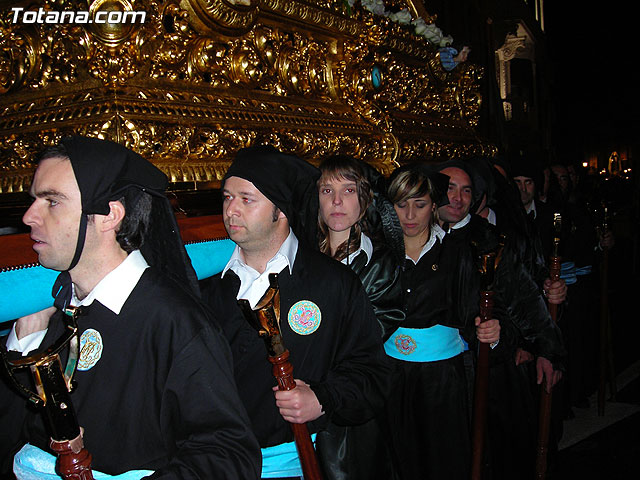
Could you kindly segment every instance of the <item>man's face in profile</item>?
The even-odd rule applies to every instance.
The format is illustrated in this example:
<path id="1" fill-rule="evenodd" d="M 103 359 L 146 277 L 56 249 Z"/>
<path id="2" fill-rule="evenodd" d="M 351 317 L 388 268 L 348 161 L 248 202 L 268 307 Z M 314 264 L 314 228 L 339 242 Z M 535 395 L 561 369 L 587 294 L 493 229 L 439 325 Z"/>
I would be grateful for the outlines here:
<path id="1" fill-rule="evenodd" d="M 68 159 L 54 157 L 41 161 L 36 170 L 30 191 L 34 201 L 23 217 L 23 222 L 31 228 L 31 239 L 35 241 L 33 248 L 38 254 L 39 262 L 45 267 L 63 272 L 69 267 L 75 252 L 82 210 L 81 203 L 81 196 L 71 163 Z"/>
<path id="2" fill-rule="evenodd" d="M 272 202 L 268 199 L 249 181 L 238 177 L 233 176 L 226 179 L 223 188 L 223 221 L 228 235 L 237 245 L 246 250 L 258 250 L 274 236 L 277 230 L 278 211 Z"/>

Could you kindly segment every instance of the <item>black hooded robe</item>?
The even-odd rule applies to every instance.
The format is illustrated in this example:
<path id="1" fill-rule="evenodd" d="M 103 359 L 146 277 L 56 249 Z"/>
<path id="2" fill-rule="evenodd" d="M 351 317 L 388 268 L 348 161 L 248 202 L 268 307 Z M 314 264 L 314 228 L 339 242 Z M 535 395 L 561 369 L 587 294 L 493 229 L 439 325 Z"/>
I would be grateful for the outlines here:
<path id="1" fill-rule="evenodd" d="M 280 327 L 285 347 L 290 351 L 294 377 L 301 379 L 310 385 L 323 408 L 324 414 L 308 425 L 311 433 L 321 430 L 330 420 L 338 424 L 351 425 L 364 423 L 382 409 L 387 389 L 389 367 L 382 345 L 379 327 L 370 303 L 357 276 L 347 267 L 318 252 L 308 249 L 300 242 L 291 274 L 287 267 L 279 276 L 281 314 Z M 262 448 L 293 441 L 290 427 L 278 412 L 272 388 L 276 383 L 263 341 L 245 319 L 236 302 L 240 281 L 230 269 L 223 278 L 219 275 L 200 281 L 200 287 L 203 298 L 217 314 L 232 350 L 235 376 L 241 398 L 248 412 L 256 436 Z M 317 330 L 307 335 L 296 334 L 289 325 L 288 314 L 292 305 L 301 300 L 311 300 L 321 311 L 321 320 Z"/>
<path id="2" fill-rule="evenodd" d="M 147 469 L 156 471 L 150 478 L 166 479 L 259 478 L 259 450 L 234 384 L 229 347 L 212 315 L 199 300 L 151 266 L 145 272 L 117 315 L 97 301 L 83 308 L 78 320 L 80 334 L 89 329 L 96 329 L 102 338 L 103 350 L 97 363 L 90 369 L 76 372 L 77 387 L 71 395 L 80 425 L 84 428 L 84 444 L 93 457 L 92 468 L 113 475 L 131 470 Z M 49 438 L 39 414 L 29 414 L 23 433 L 24 440 L 48 451 Z M 62 312 L 56 311 L 42 345 L 48 345 L 63 333 Z"/>

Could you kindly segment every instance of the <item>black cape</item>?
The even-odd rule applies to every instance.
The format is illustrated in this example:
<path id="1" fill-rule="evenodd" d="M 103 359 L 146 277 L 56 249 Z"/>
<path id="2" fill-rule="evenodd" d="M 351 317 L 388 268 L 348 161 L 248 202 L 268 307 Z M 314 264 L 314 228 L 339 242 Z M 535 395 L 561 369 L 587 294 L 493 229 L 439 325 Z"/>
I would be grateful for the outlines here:
<path id="1" fill-rule="evenodd" d="M 279 276 L 281 311 L 280 325 L 284 343 L 290 352 L 294 377 L 309 383 L 326 413 L 308 425 L 311 432 L 317 432 L 330 421 L 345 425 L 364 423 L 382 409 L 388 386 L 389 365 L 381 341 L 380 330 L 370 303 L 359 280 L 349 268 L 320 253 L 306 248 L 300 242 L 292 273 L 286 268 Z M 241 398 L 249 414 L 253 428 L 262 448 L 293 441 L 290 427 L 280 414 L 276 406 L 272 387 L 276 385 L 263 341 L 244 318 L 236 302 L 240 281 L 230 269 L 222 279 L 220 275 L 201 281 L 200 286 L 203 298 L 221 320 L 222 328 L 232 348 L 235 376 Z M 301 335 L 294 332 L 288 323 L 288 313 L 293 305 L 300 300 L 309 300 L 319 307 L 322 319 L 317 330 L 309 335 Z"/>
<path id="2" fill-rule="evenodd" d="M 152 267 L 146 270 L 118 316 L 97 301 L 83 308 L 78 320 L 80 332 L 95 328 L 102 338 L 103 350 L 100 358 L 89 370 L 76 372 L 77 387 L 71 396 L 80 424 L 84 429 L 84 444 L 93 457 L 93 468 L 112 475 L 135 469 L 155 469 L 154 478 L 178 479 L 193 478 L 259 478 L 260 452 L 234 385 L 229 347 L 211 313 L 190 293 Z M 21 439 L 48 451 L 49 436 L 38 413 L 29 413 Z M 48 345 L 62 334 L 63 324 L 59 317 L 64 314 L 58 310 L 52 318 L 43 345 Z M 15 401 L 26 402 L 15 394 Z"/>

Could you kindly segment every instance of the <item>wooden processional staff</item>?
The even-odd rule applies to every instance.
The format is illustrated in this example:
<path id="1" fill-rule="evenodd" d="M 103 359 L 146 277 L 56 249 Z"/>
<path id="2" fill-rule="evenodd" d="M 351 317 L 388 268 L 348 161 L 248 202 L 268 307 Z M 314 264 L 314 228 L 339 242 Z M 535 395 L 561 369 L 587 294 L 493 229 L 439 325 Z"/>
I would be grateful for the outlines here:
<path id="1" fill-rule="evenodd" d="M 279 390 L 293 390 L 296 386 L 293 374 L 293 367 L 289 360 L 289 352 L 284 346 L 279 324 L 280 320 L 280 298 L 277 274 L 269 274 L 269 287 L 254 309 L 251 308 L 249 302 L 243 299 L 237 300 L 246 319 L 264 341 L 267 349 L 268 359 L 273 366 L 273 374 L 277 381 Z M 302 424 L 290 423 L 300 458 L 303 474 L 305 480 L 322 480 L 322 476 L 314 447 L 306 423 Z"/>
<path id="2" fill-rule="evenodd" d="M 94 480 L 91 468 L 92 456 L 84 447 L 81 431 L 71 399 L 72 381 L 78 359 L 79 347 L 78 330 L 76 321 L 77 309 L 70 309 L 68 314 L 64 316 L 67 321 L 64 335 L 51 347 L 44 352 L 17 359 L 10 359 L 4 347 L 0 351 L 6 372 L 17 390 L 43 411 L 51 436 L 50 448 L 57 454 L 56 470 L 66 480 Z M 34 392 L 21 384 L 16 373 L 24 369 L 30 369 L 38 393 Z M 66 365 L 63 372 L 60 353 L 68 346 L 68 353 Z"/>
<path id="3" fill-rule="evenodd" d="M 541 387 L 539 414 L 539 427 L 536 457 L 536 479 L 540 480 L 546 478 L 548 447 L 552 402 L 552 391 L 547 391 L 544 380 Z M 561 264 L 561 258 L 559 254 L 560 239 L 562 223 L 561 213 L 554 213 L 554 227 L 553 250 L 549 262 L 550 279 L 553 282 L 560 280 Z M 557 304 L 548 303 L 548 308 L 553 322 L 557 324 Z"/>
<path id="4" fill-rule="evenodd" d="M 473 419 L 472 432 L 472 480 L 481 480 L 484 455 L 484 442 L 486 433 L 489 363 L 490 344 L 479 343 L 474 390 Z M 495 278 L 495 272 L 501 256 L 501 248 L 497 251 L 480 255 L 481 290 L 480 295 L 480 313 L 481 323 L 488 321 L 493 317 L 494 295 L 493 286 Z"/>

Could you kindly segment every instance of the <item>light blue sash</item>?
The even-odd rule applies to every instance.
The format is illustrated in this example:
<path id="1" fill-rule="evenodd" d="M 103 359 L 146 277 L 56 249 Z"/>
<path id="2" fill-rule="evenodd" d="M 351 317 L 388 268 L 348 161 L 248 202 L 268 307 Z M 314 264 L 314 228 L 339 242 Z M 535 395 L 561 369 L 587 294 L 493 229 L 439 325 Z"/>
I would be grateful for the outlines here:
<path id="1" fill-rule="evenodd" d="M 561 265 L 561 269 L 560 278 L 565 280 L 566 285 L 570 285 L 575 284 L 578 280 L 577 276 L 583 276 L 591 274 L 592 270 L 592 265 L 588 265 L 581 267 L 576 267 L 575 262 L 563 262 Z"/>
<path id="2" fill-rule="evenodd" d="M 562 262 L 561 267 L 560 278 L 564 280 L 566 285 L 571 285 L 577 283 L 576 267 L 574 262 Z"/>
<path id="3" fill-rule="evenodd" d="M 580 276 L 589 275 L 592 271 L 592 265 L 587 265 L 585 266 L 576 268 L 576 276 Z"/>
<path id="4" fill-rule="evenodd" d="M 13 470 L 18 480 L 61 480 L 61 478 L 55 471 L 56 457 L 30 444 L 26 444 L 14 457 Z M 155 473 L 150 470 L 133 470 L 114 476 L 95 471 L 91 471 L 95 480 L 103 479 L 137 480 Z"/>
<path id="5" fill-rule="evenodd" d="M 412 362 L 432 362 L 451 358 L 465 351 L 465 345 L 457 329 L 440 325 L 436 325 L 432 327 L 422 329 L 398 328 L 390 338 L 385 342 L 384 347 L 388 356 L 401 360 Z"/>
<path id="6" fill-rule="evenodd" d="M 302 470 L 295 442 L 289 442 L 278 445 L 261 449 L 262 453 L 262 469 L 261 478 L 275 478 L 302 477 Z M 316 435 L 314 432 L 311 436 L 315 448 Z"/>

